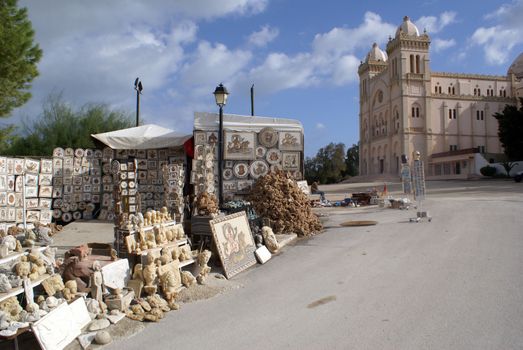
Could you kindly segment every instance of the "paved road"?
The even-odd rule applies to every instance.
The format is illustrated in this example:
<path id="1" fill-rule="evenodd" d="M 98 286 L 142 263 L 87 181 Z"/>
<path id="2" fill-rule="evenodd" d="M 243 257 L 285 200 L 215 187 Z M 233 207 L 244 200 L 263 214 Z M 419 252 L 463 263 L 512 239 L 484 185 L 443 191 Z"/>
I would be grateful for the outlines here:
<path id="1" fill-rule="evenodd" d="M 306 349 L 523 349 L 523 185 L 508 181 L 428 182 L 430 194 L 426 206 L 433 216 L 433 222 L 408 223 L 414 211 L 372 208 L 324 209 L 330 213 L 327 232 L 308 240 L 302 240 L 265 265 L 250 269 L 235 278 L 243 287 L 205 301 L 184 305 L 181 310 L 169 313 L 167 318 L 131 338 L 110 344 L 110 349 Z M 376 219 L 380 224 L 371 227 L 345 228 L 337 226 L 344 220 Z M 357 185 L 343 185 L 330 193 L 349 191 Z"/>

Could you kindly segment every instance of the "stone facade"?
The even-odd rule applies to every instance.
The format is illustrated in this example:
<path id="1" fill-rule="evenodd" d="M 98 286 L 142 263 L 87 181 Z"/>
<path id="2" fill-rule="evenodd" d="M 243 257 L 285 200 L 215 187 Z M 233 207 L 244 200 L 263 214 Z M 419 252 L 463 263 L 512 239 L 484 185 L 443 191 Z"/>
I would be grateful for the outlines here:
<path id="1" fill-rule="evenodd" d="M 398 28 L 394 38 L 390 38 L 385 53 L 375 44 L 359 67 L 360 87 L 360 175 L 398 175 L 401 168 L 401 155 L 405 155 L 411 160 L 415 151 L 420 151 L 422 159 L 425 159 L 426 173 L 430 176 L 440 175 L 432 159 L 432 155 L 468 149 L 475 149 L 481 153 L 503 153 L 497 134 L 497 120 L 491 115 L 502 110 L 506 104 L 515 104 L 518 96 L 522 96 L 521 55 L 510 68 L 506 76 L 499 76 L 432 72 L 430 66 L 430 38 L 427 33 L 420 34 L 415 25 L 406 16 L 403 22 Z M 454 168 L 449 172 L 459 175 L 468 172 L 461 168 L 468 163 L 456 165 L 460 161 L 452 163 Z"/>

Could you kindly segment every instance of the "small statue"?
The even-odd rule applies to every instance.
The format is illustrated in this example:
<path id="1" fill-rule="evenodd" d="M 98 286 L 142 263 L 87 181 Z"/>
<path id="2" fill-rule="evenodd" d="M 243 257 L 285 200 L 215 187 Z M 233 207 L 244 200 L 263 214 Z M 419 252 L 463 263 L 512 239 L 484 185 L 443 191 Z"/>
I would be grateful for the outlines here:
<path id="1" fill-rule="evenodd" d="M 196 199 L 196 203 L 197 213 L 200 215 L 209 215 L 214 214 L 218 212 L 218 202 L 216 196 L 207 192 L 200 192 Z"/>
<path id="2" fill-rule="evenodd" d="M 90 282 L 91 290 L 91 294 L 92 298 L 98 302 L 104 313 L 105 311 L 102 305 L 104 305 L 103 300 L 103 288 L 102 290 L 103 278 L 100 263 L 96 260 L 93 264 L 92 268 L 94 271 L 91 276 Z"/>
<path id="3" fill-rule="evenodd" d="M 181 254 L 180 252 L 179 259 L 180 261 L 184 261 L 191 260 L 192 258 L 190 247 L 187 245 L 180 247 Z"/>
<path id="4" fill-rule="evenodd" d="M 166 298 L 166 299 L 170 306 L 174 301 L 176 297 L 179 284 L 178 278 L 176 277 L 175 272 L 171 270 L 167 270 L 160 278 L 161 282 L 162 290 Z"/>
<path id="5" fill-rule="evenodd" d="M 196 278 L 198 283 L 201 284 L 205 284 L 205 280 L 211 270 L 211 268 L 207 265 L 209 261 L 212 254 L 210 250 L 205 250 L 201 252 L 200 252 L 197 258 L 197 261 L 200 268 L 200 272 Z"/>
<path id="6" fill-rule="evenodd" d="M 147 211 L 145 214 L 144 221 L 145 226 L 149 226 L 153 224 L 153 215 L 151 211 Z"/>
<path id="7" fill-rule="evenodd" d="M 150 253 L 147 256 L 147 262 L 145 266 L 142 271 L 144 281 L 145 285 L 144 288 L 145 292 L 149 295 L 155 294 L 157 289 L 157 268 L 154 257 Z"/>
<path id="8" fill-rule="evenodd" d="M 155 235 L 156 242 L 159 246 L 160 245 L 167 243 L 167 239 L 165 234 L 163 225 L 159 225 L 161 226 L 155 226 L 153 230 Z"/>
<path id="9" fill-rule="evenodd" d="M 162 265 L 165 265 L 173 261 L 171 249 L 166 247 L 162 249 L 160 259 Z"/>
<path id="10" fill-rule="evenodd" d="M 171 242 L 176 238 L 173 231 L 174 228 L 172 227 L 167 227 L 169 228 L 165 228 L 165 232 L 166 240 L 169 242 Z"/>
<path id="11" fill-rule="evenodd" d="M 156 248 L 156 246 L 157 246 L 155 237 L 154 232 L 153 230 L 150 230 L 146 232 L 145 238 L 147 245 L 147 249 Z"/>
<path id="12" fill-rule="evenodd" d="M 180 252 L 180 248 L 178 246 L 174 246 L 173 248 L 172 246 L 172 250 L 171 252 L 172 256 L 172 260 L 174 261 L 178 261 L 181 253 Z"/>

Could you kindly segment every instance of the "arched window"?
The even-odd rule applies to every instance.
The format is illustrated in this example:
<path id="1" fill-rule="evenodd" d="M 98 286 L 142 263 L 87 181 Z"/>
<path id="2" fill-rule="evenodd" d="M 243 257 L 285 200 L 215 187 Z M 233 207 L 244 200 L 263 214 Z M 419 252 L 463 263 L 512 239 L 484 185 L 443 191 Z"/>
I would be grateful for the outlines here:
<path id="1" fill-rule="evenodd" d="M 414 59 L 414 55 L 411 54 L 410 57 L 410 72 L 413 73 L 415 72 L 415 66 Z"/>
<path id="2" fill-rule="evenodd" d="M 420 56 L 418 55 L 416 55 L 416 73 L 420 73 Z"/>

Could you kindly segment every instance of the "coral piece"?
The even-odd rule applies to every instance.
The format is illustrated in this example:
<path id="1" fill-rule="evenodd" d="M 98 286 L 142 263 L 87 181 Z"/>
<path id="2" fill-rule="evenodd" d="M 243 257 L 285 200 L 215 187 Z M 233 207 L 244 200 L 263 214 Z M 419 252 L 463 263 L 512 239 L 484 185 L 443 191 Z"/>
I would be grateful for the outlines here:
<path id="1" fill-rule="evenodd" d="M 31 272 L 31 267 L 26 256 L 22 256 L 20 260 L 21 261 L 16 264 L 15 270 L 16 268 L 16 273 L 19 277 L 24 278 L 28 277 Z"/>
<path id="2" fill-rule="evenodd" d="M 65 287 L 64 283 L 61 276 L 58 274 L 56 274 L 46 279 L 42 282 L 42 284 L 48 296 L 53 296 L 58 292 L 62 291 Z"/>
<path id="3" fill-rule="evenodd" d="M 10 297 L 1 302 L 0 303 L 0 311 L 2 311 L 6 314 L 7 318 L 7 320 L 13 322 L 20 321 L 21 313 L 23 310 L 18 301 L 16 297 Z"/>
<path id="4" fill-rule="evenodd" d="M 65 283 L 65 287 L 63 290 L 63 295 L 64 299 L 68 302 L 70 302 L 75 299 L 78 293 L 78 289 L 77 284 L 75 280 L 70 280 Z"/>
<path id="5" fill-rule="evenodd" d="M 322 230 L 322 225 L 319 219 L 313 212 L 307 196 L 301 191 L 291 175 L 282 171 L 277 170 L 258 179 L 253 188 L 250 195 L 250 199 L 257 214 L 261 217 L 271 219 L 271 225 L 275 233 L 295 233 L 301 236 L 307 236 L 316 234 Z"/>

